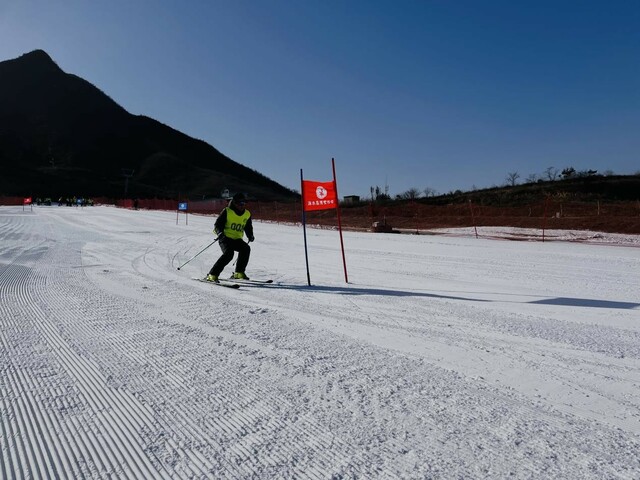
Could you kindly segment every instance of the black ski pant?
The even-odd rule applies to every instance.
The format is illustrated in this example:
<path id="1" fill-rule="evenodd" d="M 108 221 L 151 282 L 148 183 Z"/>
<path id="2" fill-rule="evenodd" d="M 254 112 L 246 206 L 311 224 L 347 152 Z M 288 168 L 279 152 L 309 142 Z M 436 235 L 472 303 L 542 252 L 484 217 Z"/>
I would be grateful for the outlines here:
<path id="1" fill-rule="evenodd" d="M 234 252 L 238 252 L 238 256 L 235 271 L 238 272 L 244 273 L 250 257 L 250 246 L 241 239 L 232 239 L 225 237 L 219 241 L 219 245 L 223 253 L 222 254 L 210 270 L 209 274 L 214 275 L 219 277 L 224 268 L 230 263 L 234 256 Z"/>

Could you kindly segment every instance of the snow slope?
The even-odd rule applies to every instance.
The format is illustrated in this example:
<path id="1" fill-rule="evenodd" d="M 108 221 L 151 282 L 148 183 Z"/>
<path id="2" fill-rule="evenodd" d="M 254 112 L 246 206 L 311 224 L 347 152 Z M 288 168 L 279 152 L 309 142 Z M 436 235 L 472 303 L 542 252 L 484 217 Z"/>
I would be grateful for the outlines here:
<path id="1" fill-rule="evenodd" d="M 23 212 L 21 207 L 0 207 L 0 443 L 1 449 L 0 478 L 417 478 L 640 478 L 640 249 L 614 245 L 610 235 L 606 246 L 566 242 L 515 242 L 450 236 L 343 233 L 350 284 L 345 283 L 337 231 L 307 229 L 312 287 L 307 284 L 301 227 L 256 222 L 249 276 L 276 279 L 273 286 L 244 286 L 236 291 L 192 281 L 193 276 L 204 276 L 220 252 L 216 244 L 178 271 L 177 267 L 212 241 L 213 218 L 181 215 L 177 226 L 175 213 L 125 210 L 112 208 L 39 207 Z"/>

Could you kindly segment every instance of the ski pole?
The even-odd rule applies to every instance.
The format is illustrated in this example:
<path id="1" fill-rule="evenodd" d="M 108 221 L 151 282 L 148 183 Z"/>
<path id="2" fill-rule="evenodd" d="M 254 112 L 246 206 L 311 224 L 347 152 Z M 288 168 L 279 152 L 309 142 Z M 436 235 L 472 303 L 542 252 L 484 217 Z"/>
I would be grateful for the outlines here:
<path id="1" fill-rule="evenodd" d="M 214 244 L 220 239 L 220 235 L 212 242 L 188 260 L 181 265 L 177 267 L 177 270 L 179 270 L 184 266 L 190 262 L 206 250 Z"/>

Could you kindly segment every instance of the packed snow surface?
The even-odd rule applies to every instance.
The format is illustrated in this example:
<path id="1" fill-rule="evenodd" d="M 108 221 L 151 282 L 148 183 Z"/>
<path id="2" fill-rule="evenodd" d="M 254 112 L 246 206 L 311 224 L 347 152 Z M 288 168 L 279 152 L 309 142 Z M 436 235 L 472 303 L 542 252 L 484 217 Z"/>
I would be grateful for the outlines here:
<path id="1" fill-rule="evenodd" d="M 531 242 L 447 235 L 411 235 L 344 232 L 348 284 L 345 279 L 338 231 L 306 228 L 311 286 L 307 284 L 302 226 L 256 222 L 248 275 L 257 279 L 274 278 L 273 285 L 242 285 L 238 291 L 193 281 L 204 276 L 221 252 L 215 243 L 180 270 L 176 269 L 212 242 L 214 217 L 99 207 L 0 207 L 0 478 L 115 478 L 316 479 L 531 478 L 640 479 L 640 253 L 637 238 L 597 235 L 603 245 L 563 241 Z"/>

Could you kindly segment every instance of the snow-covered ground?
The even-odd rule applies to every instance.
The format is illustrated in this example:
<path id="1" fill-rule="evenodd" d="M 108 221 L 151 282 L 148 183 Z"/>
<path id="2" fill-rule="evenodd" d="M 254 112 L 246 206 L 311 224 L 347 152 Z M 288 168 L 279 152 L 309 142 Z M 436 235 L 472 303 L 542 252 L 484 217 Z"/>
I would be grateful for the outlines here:
<path id="1" fill-rule="evenodd" d="M 607 233 L 581 230 L 577 231 L 548 229 L 544 231 L 539 229 L 504 227 L 482 227 L 474 227 L 443 229 L 433 229 L 424 233 L 439 234 L 447 234 L 459 236 L 473 236 L 479 238 L 485 238 L 519 240 L 544 241 L 568 241 L 595 244 L 640 247 L 640 235 Z"/>
<path id="2" fill-rule="evenodd" d="M 264 478 L 361 478 L 366 479 L 421 478 L 640 478 L 640 248 L 563 242 L 504 241 L 470 236 L 343 233 L 349 279 L 345 284 L 338 232 L 307 228 L 312 287 L 307 285 L 302 227 L 256 222 L 249 276 L 274 279 L 276 284 L 230 290 L 192 280 L 205 274 L 220 252 L 216 244 L 180 270 L 176 268 L 212 241 L 213 217 L 179 216 L 170 212 L 132 211 L 113 208 L 0 207 L 0 441 L 1 451 L 0 478 Z M 615 242 L 615 236 L 599 234 L 604 243 Z M 635 237 L 624 243 L 639 245 Z"/>

